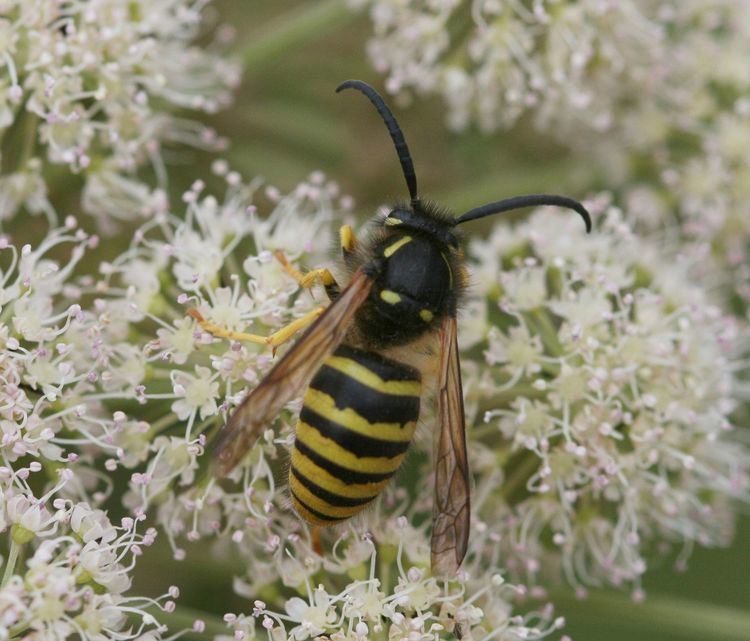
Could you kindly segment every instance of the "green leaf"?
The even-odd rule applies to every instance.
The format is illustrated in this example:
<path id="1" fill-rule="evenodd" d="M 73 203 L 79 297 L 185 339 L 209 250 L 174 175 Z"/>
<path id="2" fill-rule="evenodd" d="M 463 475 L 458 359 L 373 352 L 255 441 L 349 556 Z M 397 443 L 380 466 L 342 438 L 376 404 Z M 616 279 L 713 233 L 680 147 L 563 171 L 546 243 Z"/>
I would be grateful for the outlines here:
<path id="1" fill-rule="evenodd" d="M 266 64 L 281 56 L 286 52 L 317 40 L 334 28 L 339 28 L 356 17 L 356 13 L 348 8 L 344 0 L 323 0 L 325 1 L 306 2 L 264 25 L 261 31 L 249 35 L 246 46 L 240 53 L 246 74 L 266 71 Z"/>
<path id="2" fill-rule="evenodd" d="M 637 603 L 624 594 L 601 591 L 591 592 L 587 599 L 578 599 L 568 591 L 550 593 L 550 598 L 558 607 L 560 613 L 566 616 L 571 624 L 582 624 L 599 623 L 620 631 L 629 630 L 634 632 L 633 640 L 659 641 L 666 636 L 709 641 L 750 641 L 750 611 L 668 596 L 649 594 L 643 603 Z"/>

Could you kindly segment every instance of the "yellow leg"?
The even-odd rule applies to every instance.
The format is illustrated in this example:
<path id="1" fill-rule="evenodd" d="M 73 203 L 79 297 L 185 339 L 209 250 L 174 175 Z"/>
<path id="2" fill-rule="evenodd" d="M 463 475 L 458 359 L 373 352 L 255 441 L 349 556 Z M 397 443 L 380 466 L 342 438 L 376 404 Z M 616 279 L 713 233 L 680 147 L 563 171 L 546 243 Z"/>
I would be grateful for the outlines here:
<path id="1" fill-rule="evenodd" d="M 319 282 L 326 287 L 336 284 L 335 278 L 328 269 L 322 268 L 309 271 L 307 274 L 303 274 L 290 263 L 282 251 L 277 250 L 274 254 L 286 272 L 303 288 L 308 289 L 314 286 L 315 282 Z"/>
<path id="2" fill-rule="evenodd" d="M 230 340 L 268 345 L 275 350 L 278 346 L 289 340 L 299 331 L 307 327 L 325 311 L 326 307 L 319 307 L 311 311 L 268 336 L 259 335 L 241 332 L 236 332 L 228 330 L 208 321 L 195 309 L 189 309 L 187 314 L 197 320 L 203 330 L 218 338 L 225 338 Z"/>
<path id="3" fill-rule="evenodd" d="M 339 229 L 340 242 L 343 253 L 348 253 L 355 250 L 358 244 L 358 241 L 352 227 L 348 225 L 344 225 Z"/>

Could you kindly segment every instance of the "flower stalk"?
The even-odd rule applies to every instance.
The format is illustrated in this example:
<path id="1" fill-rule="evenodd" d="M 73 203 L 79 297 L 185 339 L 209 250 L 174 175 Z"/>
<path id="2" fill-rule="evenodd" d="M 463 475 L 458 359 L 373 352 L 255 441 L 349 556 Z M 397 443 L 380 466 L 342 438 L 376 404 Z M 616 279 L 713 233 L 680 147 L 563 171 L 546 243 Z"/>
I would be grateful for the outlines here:
<path id="1" fill-rule="evenodd" d="M 18 543 L 16 541 L 14 537 L 10 537 L 10 548 L 3 575 L 0 585 L 0 589 L 5 587 L 13 575 L 15 571 L 20 552 L 22 546 Z"/>

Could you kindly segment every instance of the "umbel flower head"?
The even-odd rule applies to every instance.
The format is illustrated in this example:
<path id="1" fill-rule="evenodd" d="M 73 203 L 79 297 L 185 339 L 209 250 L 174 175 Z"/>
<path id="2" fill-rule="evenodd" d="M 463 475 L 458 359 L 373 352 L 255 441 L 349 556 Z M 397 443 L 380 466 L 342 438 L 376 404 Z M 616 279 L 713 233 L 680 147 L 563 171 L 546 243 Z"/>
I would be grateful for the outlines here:
<path id="1" fill-rule="evenodd" d="M 392 93 L 440 93 L 448 107 L 449 126 L 460 130 L 476 122 L 484 131 L 510 126 L 524 113 L 532 113 L 537 127 L 553 131 L 560 142 L 582 152 L 575 161 L 597 173 L 606 168 L 604 183 L 618 195 L 638 229 L 651 230 L 676 223 L 703 267 L 695 273 L 710 287 L 723 287 L 728 305 L 744 316 L 750 299 L 750 232 L 746 207 L 750 182 L 748 155 L 750 136 L 749 76 L 745 62 L 750 55 L 750 12 L 747 3 L 732 1 L 672 0 L 656 4 L 647 0 L 604 1 L 540 0 L 526 3 L 491 0 L 417 2 L 381 0 L 352 0 L 351 5 L 368 8 L 375 32 L 367 47 L 375 69 L 387 75 L 386 86 Z"/>
<path id="2" fill-rule="evenodd" d="M 731 539 L 733 522 L 731 501 L 750 499 L 750 451 L 733 435 L 734 381 L 738 325 L 689 280 L 690 261 L 664 257 L 665 247 L 634 236 L 617 209 L 609 206 L 594 234 L 585 239 L 575 224 L 550 213 L 538 213 L 511 231 L 498 228 L 486 241 L 474 241 L 469 249 L 476 262 L 477 313 L 487 319 L 475 337 L 484 361 L 467 381 L 468 394 L 478 418 L 474 442 L 479 517 L 495 535 L 495 550 L 518 576 L 530 580 L 559 572 L 574 585 L 638 583 L 655 548 L 662 553 L 673 543 L 683 547 L 678 563 L 682 566 L 693 545 L 722 545 Z"/>
<path id="3" fill-rule="evenodd" d="M 536 0 L 532 3 L 491 0 L 440 0 L 429 2 L 378 0 L 351 0 L 352 6 L 368 8 L 374 27 L 374 35 L 368 44 L 368 52 L 377 71 L 387 74 L 386 85 L 391 92 L 413 91 L 440 94 L 448 105 L 450 126 L 461 130 L 474 121 L 485 131 L 509 126 L 524 112 L 533 111 L 546 127 L 563 123 L 603 130 L 610 127 L 616 102 L 628 89 L 658 81 L 664 32 L 658 21 L 649 18 L 651 3 L 641 0 L 604 1 Z"/>
<path id="4" fill-rule="evenodd" d="M 212 50 L 190 45 L 198 34 L 204 2 L 162 0 L 127 2 L 104 0 L 61 2 L 54 0 L 4 0 L 0 6 L 0 136 L 4 136 L 3 152 L 15 162 L 14 172 L 1 178 L 0 218 L 10 217 L 23 205 L 29 212 L 49 211 L 39 160 L 66 165 L 72 172 L 84 175 L 83 208 L 104 221 L 141 216 L 163 208 L 164 195 L 136 178 L 136 170 L 148 162 L 165 188 L 161 145 L 176 143 L 208 148 L 219 142 L 214 132 L 201 124 L 171 116 L 168 111 L 181 108 L 214 112 L 229 101 L 231 87 L 239 80 L 237 68 Z"/>
<path id="5" fill-rule="evenodd" d="M 416 491 L 431 482 L 430 435 L 415 442 L 407 481 L 390 486 L 376 508 L 328 538 L 326 556 L 315 555 L 310 535 L 289 509 L 285 489 L 277 484 L 298 406 L 293 402 L 226 482 L 205 474 L 205 457 L 228 413 L 274 363 L 266 346 L 217 339 L 201 329 L 187 312 L 190 307 L 226 329 L 266 334 L 311 309 L 322 292 L 303 293 L 273 253 L 280 249 L 300 269 L 325 263 L 333 228 L 351 202 L 318 173 L 286 195 L 243 180 L 220 161 L 213 168 L 228 184 L 223 200 L 207 194 L 200 180 L 183 196 L 185 214 L 159 213 L 136 232 L 127 251 L 100 266 L 100 274 L 75 277 L 85 250 L 97 243 L 70 219 L 36 248 L 15 249 L 4 239 L 2 283 L 2 389 L 3 529 L 9 541 L 43 555 L 37 560 L 69 573 L 43 585 L 68 586 L 46 599 L 76 593 L 71 585 L 97 585 L 69 605 L 74 621 L 91 604 L 88 626 L 120 630 L 131 569 L 112 548 L 120 536 L 131 542 L 136 521 L 146 515 L 170 542 L 176 559 L 185 559 L 184 541 L 214 540 L 219 557 L 233 548 L 247 561 L 248 572 L 234 581 L 236 590 L 253 600 L 270 593 L 278 596 L 229 621 L 241 639 L 269 630 L 272 637 L 302 639 L 326 633 L 359 640 L 376 629 L 392 638 L 446 638 L 458 628 L 477 638 L 543 638 L 563 624 L 546 605 L 537 613 L 513 614 L 526 590 L 492 577 L 508 573 L 514 583 L 541 583 L 541 571 L 563 575 L 574 584 L 639 582 L 651 544 L 720 544 L 731 536 L 732 499 L 748 497 L 749 452 L 731 438 L 733 346 L 736 328 L 687 277 L 688 264 L 665 260 L 664 249 L 636 239 L 613 207 L 602 217 L 596 234 L 584 236 L 576 219 L 544 212 L 513 229 L 499 225 L 488 240 L 468 243 L 474 285 L 470 316 L 461 327 L 475 509 L 470 552 L 456 582 L 440 583 L 429 575 L 429 493 Z M 115 534 L 98 507 L 111 493 L 110 483 L 105 471 L 129 470 L 130 486 L 122 501 L 134 516 Z M 39 498 L 30 490 L 29 476 L 64 465 L 65 473 Z M 80 551 L 64 532 L 81 522 L 101 544 L 83 538 Z M 71 258 L 62 267 L 49 256 L 71 246 Z M 15 603 L 33 602 L 37 594 L 3 593 Z M 6 589 L 27 589 L 22 568 Z M 35 625 L 17 615 L 12 628 Z M 268 210 L 260 217 L 253 200 Z"/>
<path id="6" fill-rule="evenodd" d="M 0 639 L 118 639 L 125 641 L 146 633 L 159 640 L 164 629 L 151 612 L 174 607 L 175 588 L 156 600 L 129 594 L 135 560 L 154 540 L 156 531 L 137 525 L 146 515 L 124 518 L 117 526 L 99 507 L 112 493 L 112 482 L 96 469 L 96 462 L 117 451 L 112 436 L 127 417 L 106 407 L 105 400 L 131 387 L 138 360 L 137 350 L 122 345 L 122 324 L 112 323 L 105 313 L 82 309 L 80 302 L 85 284 L 75 283 L 75 274 L 86 251 L 97 245 L 97 238 L 77 230 L 75 219 L 67 218 L 65 227 L 51 231 L 37 246 L 25 245 L 19 250 L 5 237 L 0 237 L 0 467 L 0 543 L 5 556 L 0 594 Z M 52 255 L 66 256 L 62 266 Z"/>
<path id="7" fill-rule="evenodd" d="M 240 473 L 241 487 L 226 491 L 199 469 L 206 464 L 202 457 L 228 412 L 274 363 L 268 346 L 216 339 L 202 330 L 187 311 L 194 307 L 209 321 L 228 330 L 264 335 L 311 310 L 316 300 L 300 290 L 273 253 L 282 249 L 289 260 L 322 263 L 331 244 L 333 211 L 344 211 L 350 199 L 340 196 L 338 186 L 317 172 L 286 196 L 269 186 L 258 196 L 259 182 L 246 183 L 222 162 L 216 162 L 213 169 L 226 180 L 227 190 L 222 201 L 205 193 L 205 185 L 198 180 L 184 196 L 186 215 L 159 215 L 136 232 L 130 248 L 114 260 L 101 264 L 99 281 L 91 285 L 98 292 L 102 311 L 129 324 L 135 343 L 121 345 L 137 349 L 142 367 L 134 369 L 130 389 L 119 394 L 119 398 L 139 401 L 153 421 L 122 421 L 113 435 L 117 449 L 107 463 L 110 471 L 122 467 L 132 470 L 131 487 L 124 500 L 131 509 L 147 511 L 158 505 L 157 520 L 163 527 L 178 559 L 184 555 L 179 540 L 249 529 L 248 520 L 266 514 L 285 495 L 274 486 L 273 475 L 262 454 L 278 458 L 273 432 Z M 261 218 L 252 202 L 256 199 L 271 201 L 270 213 Z M 244 492 L 256 482 L 258 486 L 248 494 Z"/>
<path id="8" fill-rule="evenodd" d="M 607 168 L 605 180 L 622 195 L 639 230 L 652 230 L 677 225 L 683 238 L 703 267 L 697 275 L 710 287 L 723 290 L 727 307 L 740 315 L 746 315 L 750 296 L 750 225 L 747 214 L 747 201 L 750 194 L 750 103 L 747 97 L 750 90 L 750 75 L 744 62 L 750 54 L 750 8 L 746 3 L 726 2 L 711 3 L 683 2 L 674 5 L 664 16 L 665 27 L 674 35 L 670 43 L 672 53 L 663 60 L 663 81 L 648 88 L 641 100 L 623 103 L 618 112 L 617 124 L 606 138 L 591 145 L 598 166 Z"/>
<path id="9" fill-rule="evenodd" d="M 159 624 L 152 611 L 173 611 L 179 591 L 175 586 L 156 600 L 129 595 L 132 570 L 144 547 L 153 543 L 157 532 L 150 528 L 143 535 L 137 532 L 138 519 L 125 517 L 119 525 L 112 524 L 104 512 L 87 504 L 60 497 L 66 485 L 75 485 L 73 472 L 65 469 L 60 475 L 60 481 L 40 498 L 35 497 L 26 482 L 31 475 L 40 471 L 42 466 L 33 465 L 13 471 L 3 466 L 0 479 L 2 503 L 0 514 L 0 530 L 9 541 L 9 552 L 0 589 L 0 639 L 22 638 L 31 640 L 78 639 L 89 641 L 108 639 L 132 640 L 147 632 L 156 641 L 167 628 Z M 21 561 L 20 549 L 25 549 L 25 560 Z"/>
<path id="10" fill-rule="evenodd" d="M 252 453 L 229 482 L 220 484 L 202 473 L 205 452 L 225 414 L 274 362 L 264 346 L 218 340 L 205 333 L 185 311 L 195 306 L 211 321 L 231 329 L 265 333 L 308 310 L 315 303 L 282 268 L 272 251 L 283 249 L 294 263 L 318 264 L 324 261 L 331 241 L 333 214 L 345 211 L 351 200 L 339 195 L 337 186 L 317 173 L 286 196 L 269 187 L 259 196 L 257 183 L 246 184 L 220 161 L 214 169 L 227 180 L 227 191 L 222 201 L 204 193 L 204 185 L 198 181 L 184 196 L 186 216 L 158 215 L 135 234 L 130 248 L 115 260 L 102 264 L 100 280 L 82 279 L 81 293 L 95 293 L 98 319 L 112 321 L 98 350 L 128 357 L 130 366 L 106 360 L 100 375 L 104 389 L 93 389 L 92 381 L 76 395 L 78 412 L 71 412 L 67 425 L 83 434 L 76 444 L 88 454 L 77 461 L 76 471 L 85 479 L 83 462 L 103 461 L 106 470 L 131 469 L 130 490 L 123 499 L 135 514 L 151 517 L 173 546 L 175 559 L 189 561 L 181 543 L 203 539 L 215 541 L 218 559 L 231 545 L 247 560 L 247 575 L 235 578 L 235 591 L 254 600 L 254 611 L 224 617 L 237 639 L 265 638 L 302 640 L 326 634 L 339 639 L 363 640 L 373 635 L 397 639 L 448 639 L 459 633 L 468 638 L 541 639 L 554 634 L 564 623 L 547 603 L 538 611 L 519 603 L 527 593 L 523 587 L 504 583 L 497 566 L 490 572 L 476 567 L 462 573 L 457 582 L 446 584 L 430 577 L 428 535 L 424 527 L 411 525 L 418 511 L 430 510 L 423 501 L 403 516 L 408 501 L 403 489 L 394 488 L 385 499 L 382 517 L 335 534 L 339 541 L 324 558 L 313 552 L 309 534 L 288 509 L 285 489 L 276 485 L 274 471 L 282 459 L 293 415 L 285 413 Z M 84 407 L 114 406 L 137 400 L 132 417 L 119 410 L 83 432 Z M 36 530 L 55 528 L 51 515 L 33 513 Z M 270 214 L 261 218 L 251 203 L 254 199 L 271 201 Z M 102 531 L 103 517 L 87 518 L 93 530 Z M 168 595 L 154 607 L 174 608 Z M 267 603 L 259 600 L 263 594 L 279 595 Z M 60 447 L 64 443 L 49 432 L 48 437 Z M 121 376 L 104 375 L 114 366 Z M 104 598 L 121 602 L 106 589 Z M 92 626 L 101 619 L 89 616 Z"/>
<path id="11" fill-rule="evenodd" d="M 276 606 L 254 597 L 253 612 L 237 616 L 230 612 L 224 618 L 235 629 L 235 638 L 250 640 L 268 634 L 270 639 L 300 641 L 326 636 L 335 641 L 363 641 L 371 638 L 398 641 L 436 641 L 444 639 L 500 639 L 504 641 L 537 640 L 551 637 L 565 625 L 563 617 L 554 617 L 554 608 L 549 602 L 536 611 L 528 609 L 524 614 L 513 614 L 528 592 L 523 587 L 506 583 L 494 567 L 482 567 L 475 577 L 463 571 L 454 582 L 438 581 L 423 567 L 409 563 L 407 547 L 425 533 L 410 527 L 405 516 L 387 522 L 390 545 L 376 545 L 371 534 L 344 533 L 337 541 L 333 555 L 324 562 L 323 572 L 315 575 L 321 580 L 316 585 L 307 577 L 298 588 L 302 595 L 286 598 Z M 312 556 L 298 558 L 290 551 L 289 542 L 281 542 L 292 562 L 312 561 Z M 239 592 L 251 598 L 247 584 L 239 582 Z"/>
<path id="12" fill-rule="evenodd" d="M 131 469 L 130 490 L 124 498 L 129 509 L 152 516 L 172 545 L 175 558 L 192 562 L 183 546 L 185 541 L 214 540 L 218 559 L 232 547 L 244 557 L 247 572 L 235 579 L 235 590 L 256 602 L 253 612 L 225 616 L 237 639 L 265 638 L 302 640 L 325 634 L 352 641 L 379 634 L 394 639 L 449 639 L 458 632 L 475 638 L 540 639 L 555 633 L 564 623 L 546 603 L 539 612 L 514 613 L 526 593 L 523 587 L 503 584 L 499 568 L 468 567 L 456 583 L 444 584 L 429 575 L 429 537 L 424 525 L 429 505 L 423 501 L 414 505 L 401 487 L 388 491 L 380 512 L 331 536 L 332 549 L 322 557 L 314 553 L 309 533 L 289 510 L 286 490 L 275 482 L 295 415 L 285 411 L 228 481 L 220 483 L 204 473 L 205 456 L 226 414 L 273 364 L 272 354 L 263 346 L 216 339 L 201 329 L 186 310 L 197 307 L 207 319 L 229 329 L 265 334 L 309 310 L 321 292 L 303 293 L 272 253 L 280 249 L 298 266 L 323 264 L 331 244 L 334 214 L 344 213 L 351 200 L 339 195 L 337 186 L 316 173 L 286 196 L 269 187 L 259 196 L 257 183 L 246 184 L 220 161 L 214 168 L 228 183 L 223 200 L 205 194 L 200 182 L 184 195 L 186 216 L 157 216 L 135 234 L 131 247 L 116 259 L 101 266 L 101 280 L 89 284 L 98 294 L 99 312 L 127 324 L 130 342 L 138 335 L 146 366 L 133 371 L 130 390 L 119 388 L 108 398 L 137 399 L 148 422 L 119 416 L 109 435 L 116 450 L 103 453 L 107 470 Z M 261 218 L 251 201 L 271 200 L 270 212 Z M 277 595 L 263 603 L 261 595 Z"/>
<path id="13" fill-rule="evenodd" d="M 595 234 L 583 236 L 579 220 L 542 212 L 512 230 L 499 224 L 489 239 L 468 244 L 474 294 L 466 320 L 460 324 L 472 467 L 476 479 L 474 536 L 483 542 L 467 567 L 480 567 L 485 554 L 496 567 L 509 567 L 517 580 L 539 582 L 542 568 L 579 586 L 595 583 L 638 584 L 654 546 L 677 544 L 685 557 L 693 545 L 724 544 L 732 535 L 733 499 L 748 499 L 749 454 L 732 436 L 734 345 L 738 328 L 688 276 L 690 262 L 669 259 L 669 249 L 635 238 L 616 207 L 608 207 Z M 228 190 L 223 202 L 205 194 L 202 182 L 185 194 L 186 217 L 158 216 L 135 235 L 131 249 L 102 268 L 103 279 L 95 285 L 101 309 L 137 328 L 147 364 L 133 379 L 134 391 L 122 393 L 147 405 L 150 422 L 119 422 L 114 438 L 118 448 L 107 467 L 133 469 L 126 504 L 133 510 L 155 511 L 178 559 L 186 556 L 181 541 L 208 538 L 235 544 L 252 565 L 246 596 L 254 596 L 269 582 L 298 587 L 321 568 L 305 530 L 289 510 L 286 490 L 275 482 L 291 437 L 297 402 L 278 418 L 226 484 L 203 474 L 202 459 L 229 412 L 274 363 L 264 346 L 213 338 L 186 313 L 193 306 L 208 320 L 230 330 L 265 334 L 312 309 L 314 298 L 302 292 L 272 253 L 281 248 L 300 269 L 324 264 L 335 211 L 342 206 L 336 187 L 316 174 L 286 197 L 271 189 L 272 213 L 262 219 L 251 204 L 256 189 L 218 162 L 215 169 L 227 179 Z M 376 541 L 389 540 L 382 524 L 406 514 L 409 523 L 424 523 L 430 497 L 393 485 L 377 509 L 354 523 L 359 533 L 373 532 Z M 409 561 L 427 567 L 428 533 L 422 524 L 409 547 Z M 430 483 L 431 467 L 416 459 L 409 465 L 421 484 Z M 414 453 L 430 451 L 430 435 L 414 443 Z"/>

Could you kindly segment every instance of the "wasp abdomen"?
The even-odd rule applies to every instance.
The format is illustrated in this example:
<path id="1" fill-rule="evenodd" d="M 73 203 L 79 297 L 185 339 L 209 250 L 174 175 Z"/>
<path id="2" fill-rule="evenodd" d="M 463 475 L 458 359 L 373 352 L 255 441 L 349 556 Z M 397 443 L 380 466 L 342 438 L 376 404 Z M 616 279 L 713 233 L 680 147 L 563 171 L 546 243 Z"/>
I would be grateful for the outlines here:
<path id="1" fill-rule="evenodd" d="M 300 516 L 313 525 L 329 525 L 350 518 L 375 499 L 402 462 L 413 436 L 420 410 L 421 378 L 417 370 L 372 352 L 341 345 L 325 362 L 313 379 L 306 393 L 296 430 L 295 444 L 292 450 L 289 483 L 293 506 Z"/>

